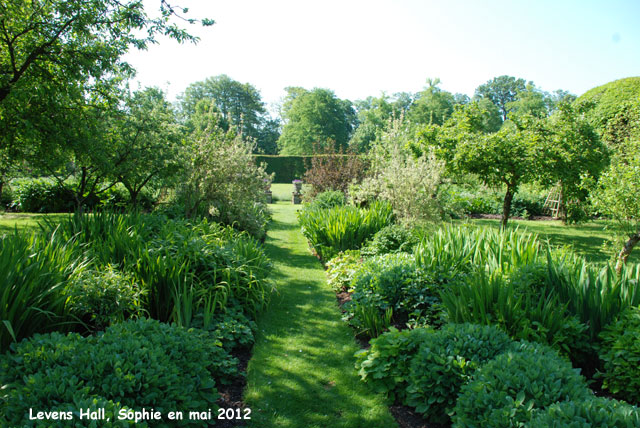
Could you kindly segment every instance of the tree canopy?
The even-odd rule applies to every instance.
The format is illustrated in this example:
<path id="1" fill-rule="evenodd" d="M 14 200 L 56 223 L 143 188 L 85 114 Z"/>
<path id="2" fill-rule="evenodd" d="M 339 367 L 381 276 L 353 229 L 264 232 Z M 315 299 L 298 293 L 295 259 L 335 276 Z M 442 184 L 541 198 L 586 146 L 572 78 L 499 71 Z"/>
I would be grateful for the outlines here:
<path id="1" fill-rule="evenodd" d="M 285 121 L 284 127 L 278 143 L 282 155 L 298 155 L 313 154 L 315 144 L 323 146 L 330 142 L 338 148 L 347 146 L 355 120 L 355 112 L 350 101 L 338 99 L 332 90 L 318 88 L 311 90 L 307 90 L 300 88 L 288 88 L 289 95 L 282 107 L 282 114 Z"/>
<path id="2" fill-rule="evenodd" d="M 492 79 L 481 85 L 475 90 L 475 98 L 487 99 L 491 101 L 498 109 L 501 115 L 503 121 L 507 121 L 507 116 L 510 110 L 508 104 L 517 100 L 518 93 L 526 89 L 526 81 L 521 78 L 516 78 L 511 76 L 503 75 Z"/>
<path id="3" fill-rule="evenodd" d="M 142 2 L 134 0 L 6 0 L 0 3 L 0 132 L 0 146 L 42 138 L 54 125 L 69 126 L 62 121 L 48 119 L 56 110 L 82 107 L 87 104 L 95 106 L 111 100 L 118 92 L 122 80 L 132 76 L 134 71 L 122 58 L 131 48 L 144 49 L 151 43 L 156 43 L 156 35 L 166 35 L 181 42 L 198 40 L 174 23 L 174 18 L 188 10 L 171 5 L 165 0 L 160 0 L 160 15 L 151 19 L 145 11 Z M 206 19 L 201 21 L 206 26 L 214 22 Z"/>

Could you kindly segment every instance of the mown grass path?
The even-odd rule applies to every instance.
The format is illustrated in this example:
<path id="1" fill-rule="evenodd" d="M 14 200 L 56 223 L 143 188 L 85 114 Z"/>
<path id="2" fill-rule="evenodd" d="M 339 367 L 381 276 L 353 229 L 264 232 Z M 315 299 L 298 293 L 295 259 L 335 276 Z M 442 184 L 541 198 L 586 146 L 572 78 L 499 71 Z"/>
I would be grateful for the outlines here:
<path id="1" fill-rule="evenodd" d="M 359 379 L 354 369 L 354 352 L 358 349 L 351 330 L 342 321 L 335 295 L 326 284 L 325 274 L 319 262 L 310 254 L 306 241 L 300 231 L 295 213 L 299 206 L 284 204 L 272 205 L 273 218 L 265 245 L 267 253 L 276 265 L 272 274 L 278 288 L 278 294 L 274 296 L 268 310 L 261 316 L 253 356 L 249 363 L 245 402 L 252 410 L 250 426 L 258 428 L 279 427 L 321 428 L 334 427 L 366 427 L 377 428 L 396 427 L 395 422 L 381 396 L 373 394 Z"/>

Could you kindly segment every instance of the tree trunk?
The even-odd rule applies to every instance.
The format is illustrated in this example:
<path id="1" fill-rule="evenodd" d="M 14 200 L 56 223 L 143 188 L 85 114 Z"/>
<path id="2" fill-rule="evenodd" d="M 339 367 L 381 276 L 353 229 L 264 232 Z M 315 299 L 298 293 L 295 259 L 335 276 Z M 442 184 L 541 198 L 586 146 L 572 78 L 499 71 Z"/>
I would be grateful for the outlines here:
<path id="1" fill-rule="evenodd" d="M 503 205 L 503 211 L 501 221 L 501 225 L 504 229 L 507 225 L 508 220 L 510 216 L 511 207 L 513 198 L 515 193 L 515 187 L 511 185 L 507 185 L 507 190 L 504 198 Z"/>
<path id="2" fill-rule="evenodd" d="M 134 212 L 137 208 L 137 199 L 140 191 L 141 190 L 135 191 L 130 190 L 130 203 Z"/>
<path id="3" fill-rule="evenodd" d="M 630 237 L 619 254 L 616 266 L 616 270 L 619 275 L 623 266 L 627 261 L 630 254 L 633 249 L 638 242 L 640 242 L 640 230 L 634 234 L 630 236 Z"/>

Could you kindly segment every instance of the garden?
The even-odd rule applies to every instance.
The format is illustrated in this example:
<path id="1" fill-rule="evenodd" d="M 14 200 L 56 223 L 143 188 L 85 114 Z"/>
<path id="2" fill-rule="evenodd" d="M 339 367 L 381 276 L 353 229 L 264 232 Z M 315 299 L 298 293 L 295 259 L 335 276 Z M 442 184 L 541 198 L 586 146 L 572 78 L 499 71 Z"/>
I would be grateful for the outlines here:
<path id="1" fill-rule="evenodd" d="M 338 98 L 331 89 L 288 87 L 273 118 L 255 86 L 220 75 L 190 84 L 173 102 L 157 87 L 132 88 L 134 69 L 122 59 L 132 47 L 144 49 L 164 37 L 180 42 L 198 41 L 181 24 L 213 25 L 212 19 L 184 19 L 188 9 L 161 2 L 158 16 L 148 14 L 142 2 L 112 0 L 28 2 L 8 0 L 0 6 L 0 426 L 51 427 L 189 426 L 268 427 L 640 427 L 640 200 L 640 77 L 630 77 L 596 87 L 578 97 L 565 91 L 548 92 L 521 78 L 498 76 L 477 87 L 473 97 L 441 90 L 439 79 L 428 79 L 424 90 L 350 101 Z"/>

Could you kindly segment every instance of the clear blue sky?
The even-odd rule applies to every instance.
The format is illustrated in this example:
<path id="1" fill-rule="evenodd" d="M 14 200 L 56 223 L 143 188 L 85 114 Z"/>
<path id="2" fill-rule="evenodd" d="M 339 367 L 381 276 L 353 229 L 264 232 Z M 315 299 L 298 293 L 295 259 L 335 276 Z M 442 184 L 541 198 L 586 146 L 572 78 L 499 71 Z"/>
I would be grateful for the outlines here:
<path id="1" fill-rule="evenodd" d="M 472 95 L 477 86 L 496 76 L 506 74 L 530 80 L 545 91 L 563 89 L 579 95 L 591 88 L 619 78 L 640 75 L 640 0 L 564 0 L 504 1 L 442 0 L 438 1 L 404 0 L 174 0 L 190 9 L 188 17 L 208 17 L 217 21 L 213 27 L 187 27 L 202 40 L 196 45 L 181 45 L 171 40 L 163 40 L 145 52 L 134 52 L 127 57 L 138 71 L 137 79 L 142 86 L 158 86 L 166 90 L 172 100 L 190 83 L 220 74 L 254 85 L 267 103 L 278 102 L 287 86 L 332 88 L 339 97 L 354 100 L 402 91 L 417 92 L 425 86 L 426 78 L 440 78 L 442 89 Z M 144 0 L 150 11 L 157 9 L 160 0 Z"/>

